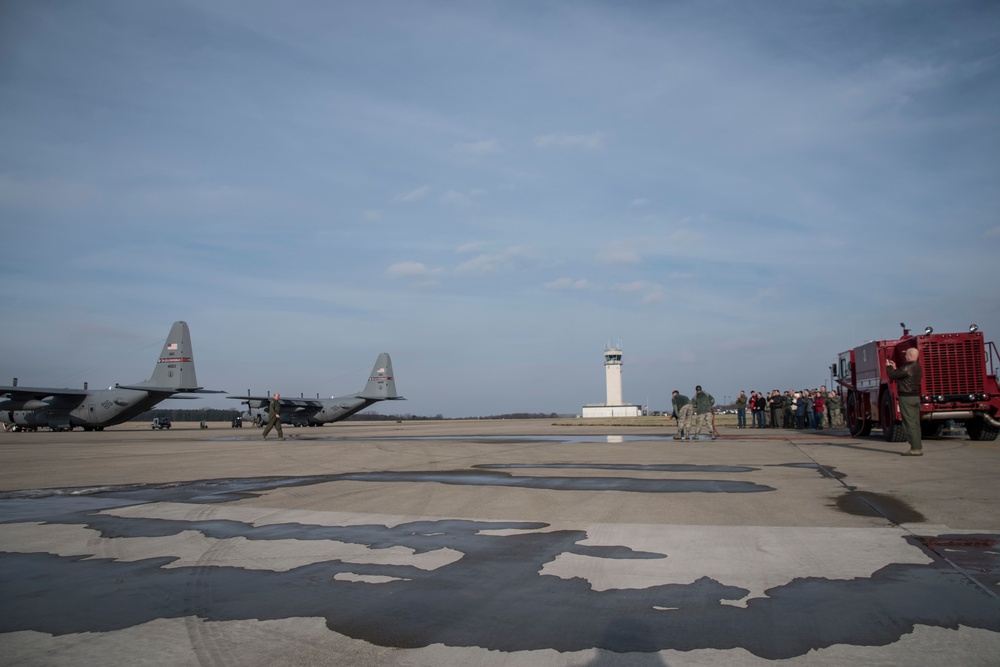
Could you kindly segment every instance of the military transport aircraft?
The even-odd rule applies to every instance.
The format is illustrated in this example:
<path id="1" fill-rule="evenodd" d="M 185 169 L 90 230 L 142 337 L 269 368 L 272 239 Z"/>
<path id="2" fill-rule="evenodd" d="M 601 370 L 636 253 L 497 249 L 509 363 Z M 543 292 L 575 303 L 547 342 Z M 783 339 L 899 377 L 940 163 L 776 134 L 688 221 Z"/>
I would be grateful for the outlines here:
<path id="1" fill-rule="evenodd" d="M 35 430 L 39 427 L 48 427 L 54 431 L 69 430 L 79 426 L 88 432 L 124 422 L 150 409 L 162 401 L 178 394 L 203 393 L 226 393 L 222 391 L 205 390 L 197 385 L 189 328 L 186 322 L 178 321 L 173 324 L 150 379 L 131 385 L 117 385 L 105 390 L 11 386 L 0 386 L 0 420 L 8 429 Z"/>
<path id="2" fill-rule="evenodd" d="M 297 426 L 316 426 L 345 419 L 377 402 L 384 400 L 406 400 L 397 395 L 390 355 L 383 352 L 378 356 L 365 388 L 356 393 L 332 398 L 296 398 L 280 397 L 282 423 Z M 267 420 L 270 396 L 228 396 L 227 398 L 240 400 L 248 405 L 248 416 L 256 423 Z"/>

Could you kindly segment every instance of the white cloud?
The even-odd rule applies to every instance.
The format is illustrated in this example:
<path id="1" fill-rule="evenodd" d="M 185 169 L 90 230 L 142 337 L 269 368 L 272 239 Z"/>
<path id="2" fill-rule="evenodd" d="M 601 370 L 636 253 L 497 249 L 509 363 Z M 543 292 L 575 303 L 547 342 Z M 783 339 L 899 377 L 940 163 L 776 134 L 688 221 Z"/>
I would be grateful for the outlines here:
<path id="1" fill-rule="evenodd" d="M 497 272 L 509 264 L 509 257 L 503 253 L 484 253 L 461 263 L 456 267 L 455 272 L 459 274 L 478 273 L 492 273 Z"/>
<path id="2" fill-rule="evenodd" d="M 665 290 L 661 287 L 657 287 L 643 295 L 642 300 L 643 304 L 659 304 L 665 302 L 667 297 Z"/>
<path id="3" fill-rule="evenodd" d="M 781 293 L 775 286 L 769 286 L 758 291 L 753 298 L 755 301 L 776 300 L 780 298 Z"/>
<path id="4" fill-rule="evenodd" d="M 502 152 L 498 141 L 494 139 L 475 142 L 465 143 L 456 143 L 454 147 L 456 152 L 469 155 L 481 155 L 494 154 Z"/>
<path id="5" fill-rule="evenodd" d="M 538 148 L 567 148 L 572 149 L 579 148 L 589 150 L 596 150 L 603 147 L 603 134 L 599 132 L 584 135 L 558 134 L 554 134 L 539 136 L 534 139 L 533 143 Z"/>
<path id="6" fill-rule="evenodd" d="M 502 271 L 509 271 L 514 269 L 524 260 L 535 259 L 537 252 L 529 246 L 511 246 L 503 250 L 490 253 L 483 253 L 461 263 L 456 267 L 455 272 L 459 274 L 492 273 Z"/>
<path id="7" fill-rule="evenodd" d="M 70 209 L 90 206 L 99 202 L 101 198 L 98 192 L 90 185 L 82 182 L 56 179 L 19 180 L 0 174 L 0 205 L 27 206 L 55 209 Z"/>
<path id="8" fill-rule="evenodd" d="M 482 241 L 476 241 L 463 244 L 456 249 L 456 252 L 460 254 L 464 254 L 477 251 L 481 249 L 486 246 L 486 243 Z"/>
<path id="9" fill-rule="evenodd" d="M 585 279 L 574 279 L 567 277 L 562 277 L 544 284 L 545 289 L 560 290 L 583 290 L 591 288 L 591 283 Z"/>
<path id="10" fill-rule="evenodd" d="M 621 265 L 632 264 L 637 264 L 641 262 L 641 258 L 638 252 L 633 250 L 621 247 L 603 249 L 599 254 L 599 260 L 604 263 Z"/>
<path id="11" fill-rule="evenodd" d="M 474 188 L 466 193 L 462 193 L 454 190 L 449 190 L 441 197 L 439 201 L 444 204 L 454 206 L 463 207 L 472 205 L 476 199 L 485 195 L 487 190 L 480 188 Z"/>
<path id="12" fill-rule="evenodd" d="M 391 203 L 406 202 L 413 202 L 422 199 L 430 190 L 430 186 L 425 185 L 400 195 L 394 196 Z"/>
<path id="13" fill-rule="evenodd" d="M 443 273 L 443 269 L 437 268 L 430 268 L 421 262 L 411 261 L 406 261 L 391 265 L 386 271 L 386 275 L 393 278 L 404 279 L 414 286 L 421 287 L 432 287 L 439 284 L 437 277 Z"/>
<path id="14" fill-rule="evenodd" d="M 637 296 L 642 303 L 647 304 L 658 304 L 667 301 L 667 292 L 664 286 L 644 280 L 637 280 L 627 283 L 621 283 L 614 285 L 613 290 L 624 294 Z"/>

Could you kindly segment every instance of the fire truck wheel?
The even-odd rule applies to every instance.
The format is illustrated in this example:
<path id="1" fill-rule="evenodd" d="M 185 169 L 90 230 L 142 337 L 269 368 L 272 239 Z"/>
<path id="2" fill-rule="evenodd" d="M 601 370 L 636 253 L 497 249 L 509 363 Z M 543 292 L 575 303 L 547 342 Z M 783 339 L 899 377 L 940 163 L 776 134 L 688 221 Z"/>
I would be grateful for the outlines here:
<path id="1" fill-rule="evenodd" d="M 1000 429 L 987 423 L 980 415 L 969 420 L 965 423 L 967 434 L 971 440 L 984 441 L 992 441 L 997 439 Z"/>
<path id="2" fill-rule="evenodd" d="M 859 409 L 857 395 L 851 392 L 848 397 L 846 415 L 847 423 L 851 436 L 855 438 L 870 436 L 871 428 L 871 421 L 859 417 Z"/>
<path id="3" fill-rule="evenodd" d="M 886 393 L 883 397 L 880 412 L 883 437 L 886 442 L 902 442 L 906 440 L 906 434 L 901 421 L 895 420 L 895 406 L 891 394 Z"/>

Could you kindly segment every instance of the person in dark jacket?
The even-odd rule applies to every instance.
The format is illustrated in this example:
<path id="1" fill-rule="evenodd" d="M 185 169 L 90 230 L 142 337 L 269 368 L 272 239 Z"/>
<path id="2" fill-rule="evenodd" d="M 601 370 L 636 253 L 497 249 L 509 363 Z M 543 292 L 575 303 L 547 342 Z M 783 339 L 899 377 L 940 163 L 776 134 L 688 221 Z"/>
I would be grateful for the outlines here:
<path id="1" fill-rule="evenodd" d="M 922 374 L 922 368 L 919 362 L 919 351 L 914 347 L 905 351 L 905 363 L 898 368 L 892 359 L 888 359 L 886 363 L 888 378 L 896 382 L 899 402 L 899 407 L 910 448 L 903 456 L 922 456 L 922 444 L 920 424 L 920 394 Z"/>
<path id="2" fill-rule="evenodd" d="M 745 393 L 745 390 L 741 390 L 740 394 L 736 399 L 735 403 L 737 412 L 737 422 L 738 420 L 737 428 L 742 429 L 746 428 L 746 411 L 748 400 L 748 398 Z"/>
<path id="3" fill-rule="evenodd" d="M 714 421 L 712 417 L 712 407 L 716 403 L 713 396 L 703 391 L 699 384 L 691 401 L 694 405 L 695 415 L 693 422 L 693 433 L 689 433 L 688 440 L 699 440 L 699 435 L 703 425 L 712 440 L 716 439 L 714 428 Z"/>
<path id="4" fill-rule="evenodd" d="M 802 400 L 804 401 L 806 408 L 805 428 L 810 429 L 815 429 L 815 417 L 814 400 L 811 392 L 806 388 L 803 392 L 803 396 Z"/>
<path id="5" fill-rule="evenodd" d="M 757 392 L 754 401 L 754 419 L 756 428 L 766 428 L 766 414 L 767 400 L 763 392 Z"/>
<path id="6" fill-rule="evenodd" d="M 804 396 L 801 392 L 794 393 L 793 408 L 795 419 L 796 428 L 800 430 L 804 429 L 806 420 L 807 410 L 806 400 Z"/>
<path id="7" fill-rule="evenodd" d="M 779 391 L 775 388 L 772 392 L 767 401 L 767 405 L 770 412 L 770 428 L 780 428 L 780 418 L 782 399 Z"/>

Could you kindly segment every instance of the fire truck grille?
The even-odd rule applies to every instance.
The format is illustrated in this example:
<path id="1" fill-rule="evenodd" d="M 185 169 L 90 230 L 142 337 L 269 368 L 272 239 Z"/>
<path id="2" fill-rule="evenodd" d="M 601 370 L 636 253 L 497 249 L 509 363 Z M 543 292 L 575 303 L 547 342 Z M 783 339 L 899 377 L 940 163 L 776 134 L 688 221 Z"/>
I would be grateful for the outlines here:
<path id="1" fill-rule="evenodd" d="M 985 354 L 981 338 L 957 339 L 956 340 L 926 341 L 923 347 L 921 359 L 925 392 L 931 394 L 957 394 L 980 393 L 984 391 L 985 383 L 983 358 Z"/>

